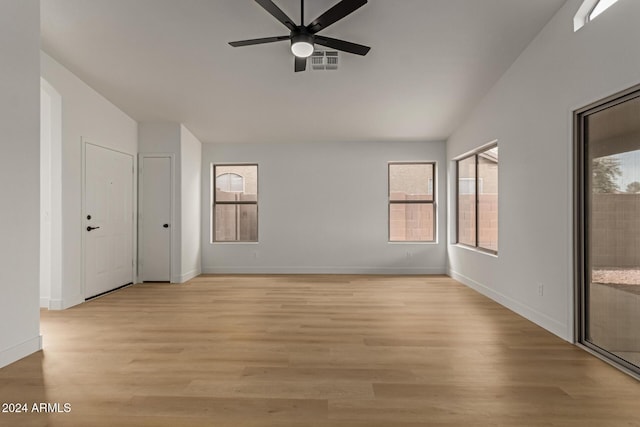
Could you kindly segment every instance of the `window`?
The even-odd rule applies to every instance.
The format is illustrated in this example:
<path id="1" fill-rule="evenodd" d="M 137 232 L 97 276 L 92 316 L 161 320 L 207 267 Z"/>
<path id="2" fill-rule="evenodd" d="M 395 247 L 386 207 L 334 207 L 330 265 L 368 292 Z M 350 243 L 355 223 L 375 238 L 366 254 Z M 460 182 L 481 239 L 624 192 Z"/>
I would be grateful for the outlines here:
<path id="1" fill-rule="evenodd" d="M 574 17 L 574 32 L 577 31 L 586 24 L 593 20 L 619 1 L 617 0 L 584 0 L 578 11 Z"/>
<path id="2" fill-rule="evenodd" d="M 457 243 L 474 247 L 494 253 L 498 252 L 498 147 L 494 145 L 489 148 L 478 151 L 457 161 Z"/>
<path id="3" fill-rule="evenodd" d="M 244 190 L 244 178 L 236 173 L 224 173 L 216 178 L 216 188 L 219 188 L 221 191 L 237 193 L 242 193 Z"/>
<path id="4" fill-rule="evenodd" d="M 458 182 L 459 184 L 458 190 L 459 194 L 475 194 L 476 188 L 476 182 L 475 178 L 463 177 L 465 178 L 460 178 Z M 478 183 L 479 191 L 482 192 L 483 184 L 482 179 L 478 179 Z"/>
<path id="5" fill-rule="evenodd" d="M 458 182 L 457 186 L 458 198 L 458 243 L 460 243 L 472 246 L 476 246 L 476 227 L 477 223 L 476 218 L 476 166 L 475 155 L 465 159 L 459 160 L 457 168 L 458 174 Z"/>
<path id="6" fill-rule="evenodd" d="M 435 242 L 435 163 L 390 163 L 388 172 L 389 176 L 389 240 L 393 242 Z"/>
<path id="7" fill-rule="evenodd" d="M 619 0 L 599 0 L 589 14 L 588 19 L 590 21 L 594 19 L 618 1 Z"/>
<path id="8" fill-rule="evenodd" d="M 213 194 L 212 237 L 212 242 L 258 242 L 258 165 L 252 165 L 214 165 L 212 169 Z"/>

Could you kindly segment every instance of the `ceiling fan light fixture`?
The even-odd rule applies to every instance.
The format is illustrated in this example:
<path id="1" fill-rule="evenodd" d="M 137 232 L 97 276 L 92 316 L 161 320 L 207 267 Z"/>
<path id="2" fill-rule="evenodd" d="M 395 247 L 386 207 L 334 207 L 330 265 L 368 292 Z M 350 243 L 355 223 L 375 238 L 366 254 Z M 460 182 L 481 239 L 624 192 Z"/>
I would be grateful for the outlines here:
<path id="1" fill-rule="evenodd" d="M 291 50 L 294 55 L 301 58 L 306 58 L 312 55 L 314 51 L 313 36 L 308 34 L 300 33 L 292 36 L 291 41 Z"/>
<path id="2" fill-rule="evenodd" d="M 254 39 L 236 41 L 228 43 L 233 47 L 248 46 L 279 42 L 289 40 L 292 54 L 295 55 L 294 72 L 306 71 L 307 58 L 314 54 L 314 45 L 316 44 L 333 49 L 363 56 L 369 52 L 370 47 L 338 39 L 323 36 L 316 34 L 346 17 L 367 3 L 369 0 L 341 0 L 314 20 L 309 25 L 304 25 L 304 0 L 300 0 L 300 25 L 298 25 L 277 6 L 273 0 L 255 0 L 259 5 L 290 30 L 288 36 L 265 37 Z M 338 58 L 330 57 L 331 61 Z"/>

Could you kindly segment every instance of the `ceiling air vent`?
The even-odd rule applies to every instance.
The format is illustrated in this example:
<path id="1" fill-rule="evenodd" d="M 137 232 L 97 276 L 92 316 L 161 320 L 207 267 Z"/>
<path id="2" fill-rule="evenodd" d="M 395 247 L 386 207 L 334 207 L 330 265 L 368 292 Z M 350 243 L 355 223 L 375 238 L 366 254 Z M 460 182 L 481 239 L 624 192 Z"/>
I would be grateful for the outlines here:
<path id="1" fill-rule="evenodd" d="M 338 51 L 314 51 L 311 57 L 311 68 L 314 70 L 337 70 L 339 61 Z"/>

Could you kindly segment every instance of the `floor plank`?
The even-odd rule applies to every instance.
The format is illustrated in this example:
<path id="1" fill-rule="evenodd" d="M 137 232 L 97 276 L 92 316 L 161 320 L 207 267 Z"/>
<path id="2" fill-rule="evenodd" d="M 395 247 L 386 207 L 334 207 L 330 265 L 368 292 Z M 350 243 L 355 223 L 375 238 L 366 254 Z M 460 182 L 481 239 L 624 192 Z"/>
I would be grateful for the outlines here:
<path id="1" fill-rule="evenodd" d="M 0 426 L 299 426 L 324 427 L 513 426 L 640 426 L 640 383 L 581 350 L 449 278 L 442 276 L 417 277 L 319 275 L 315 276 L 201 276 L 183 285 L 145 284 L 133 286 L 63 312 L 41 311 L 44 350 L 0 370 L 0 403 L 70 403 L 71 413 L 0 414 Z"/>

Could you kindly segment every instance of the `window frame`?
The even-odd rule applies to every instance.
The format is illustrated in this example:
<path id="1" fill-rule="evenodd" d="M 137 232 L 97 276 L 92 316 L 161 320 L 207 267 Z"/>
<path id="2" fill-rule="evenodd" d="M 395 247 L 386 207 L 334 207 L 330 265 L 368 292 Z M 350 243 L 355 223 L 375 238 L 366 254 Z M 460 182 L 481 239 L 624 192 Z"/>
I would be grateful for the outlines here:
<path id="1" fill-rule="evenodd" d="M 438 239 L 437 228 L 437 204 L 436 200 L 437 190 L 437 165 L 435 161 L 394 161 L 392 162 L 388 162 L 387 171 L 387 188 L 388 210 L 388 219 L 387 223 L 388 229 L 388 243 L 399 244 L 405 243 L 412 244 L 430 244 L 437 243 Z M 407 205 L 416 204 L 429 204 L 433 205 L 433 240 L 391 240 L 391 206 L 394 204 L 403 204 Z M 415 200 L 393 201 L 391 198 L 391 167 L 394 165 L 432 165 L 432 198 L 430 201 L 426 200 Z"/>
<path id="2" fill-rule="evenodd" d="M 211 163 L 211 197 L 212 201 L 211 206 L 211 219 L 210 223 L 211 229 L 211 235 L 210 240 L 211 244 L 219 244 L 254 243 L 259 243 L 259 167 L 258 163 Z M 237 206 L 246 205 L 256 205 L 256 240 L 216 240 L 216 205 L 233 205 Z M 216 195 L 216 167 L 233 167 L 235 166 L 244 167 L 251 166 L 255 166 L 256 170 L 256 201 L 218 201 Z M 246 177 L 243 177 L 243 188 L 246 188 Z"/>
<path id="3" fill-rule="evenodd" d="M 478 175 L 479 167 L 479 156 L 483 153 L 498 147 L 498 141 L 494 141 L 455 159 L 456 178 L 455 183 L 456 206 L 455 213 L 456 235 L 456 240 L 455 244 L 497 256 L 499 251 L 480 246 L 479 241 L 479 203 L 480 179 Z M 460 179 L 459 166 L 459 162 L 472 158 L 474 158 L 475 175 L 475 198 L 474 202 L 475 216 L 475 245 L 471 245 L 466 243 L 460 242 L 460 217 L 459 206 L 460 190 L 459 185 Z M 499 156 L 498 158 L 498 177 L 499 175 Z M 499 199 L 499 183 L 498 185 L 498 201 Z M 498 209 L 498 218 L 500 217 Z"/>
<path id="4" fill-rule="evenodd" d="M 601 2 L 601 0 L 583 0 L 578 10 L 573 18 L 573 28 L 574 32 L 576 32 L 588 24 L 594 21 L 597 17 L 592 17 L 592 15 L 595 10 Z M 609 8 L 614 6 L 619 1 L 616 1 L 608 7 L 601 12 L 598 16 L 606 12 Z"/>
<path id="5" fill-rule="evenodd" d="M 612 352 L 600 347 L 588 339 L 589 326 L 587 320 L 590 315 L 589 307 L 591 295 L 588 284 L 590 280 L 592 266 L 590 246 L 593 233 L 587 232 L 592 220 L 589 206 L 591 202 L 588 183 L 593 178 L 587 165 L 588 137 L 586 130 L 587 126 L 587 117 L 607 109 L 634 99 L 640 97 L 640 85 L 636 85 L 630 88 L 601 99 L 573 112 L 573 214 L 574 222 L 573 226 L 574 284 L 574 333 L 575 341 L 590 353 L 594 354 L 610 363 L 615 367 L 635 377 L 640 376 L 640 370 L 637 366 Z"/>

